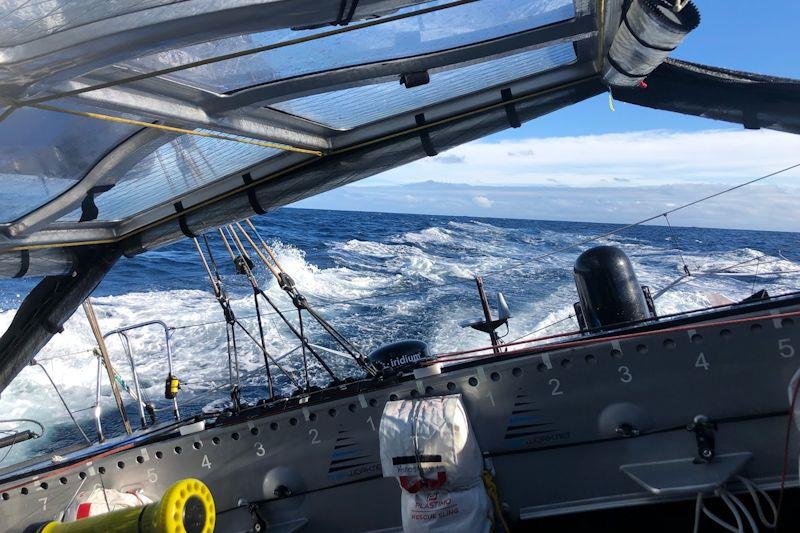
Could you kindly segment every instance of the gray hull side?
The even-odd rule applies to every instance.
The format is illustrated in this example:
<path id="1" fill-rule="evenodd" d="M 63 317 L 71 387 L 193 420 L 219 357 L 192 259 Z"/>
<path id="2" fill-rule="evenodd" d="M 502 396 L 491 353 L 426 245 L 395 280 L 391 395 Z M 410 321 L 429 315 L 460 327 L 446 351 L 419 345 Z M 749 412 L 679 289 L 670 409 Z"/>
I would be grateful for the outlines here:
<path id="1" fill-rule="evenodd" d="M 217 531 L 246 531 L 253 524 L 245 502 L 258 502 L 259 513 L 277 531 L 377 531 L 400 527 L 399 488 L 394 480 L 380 478 L 377 426 L 386 400 L 461 392 L 481 447 L 494 468 L 500 495 L 514 519 L 650 502 L 659 500 L 620 471 L 622 465 L 689 458 L 696 454 L 695 437 L 684 428 L 699 413 L 718 420 L 717 453 L 751 452 L 753 456 L 743 474 L 767 486 L 776 484 L 780 476 L 787 407 L 787 384 L 800 363 L 800 322 L 796 319 L 765 318 L 756 321 L 721 325 L 699 323 L 681 331 L 651 332 L 616 341 L 599 339 L 591 344 L 445 370 L 441 375 L 400 383 L 362 394 L 287 411 L 127 450 L 55 473 L 15 480 L 0 488 L 0 531 L 19 531 L 30 523 L 52 519 L 65 507 L 82 482 L 84 490 L 98 484 L 119 489 L 142 487 L 146 493 L 159 494 L 175 481 L 191 476 L 202 480 L 211 488 L 219 514 Z M 620 438 L 614 430 L 624 421 L 642 430 L 637 438 Z M 773 309 L 773 313 L 799 311 L 800 304 Z M 797 439 L 791 440 L 791 458 L 800 454 Z M 797 484 L 797 470 L 791 466 L 790 485 Z"/>

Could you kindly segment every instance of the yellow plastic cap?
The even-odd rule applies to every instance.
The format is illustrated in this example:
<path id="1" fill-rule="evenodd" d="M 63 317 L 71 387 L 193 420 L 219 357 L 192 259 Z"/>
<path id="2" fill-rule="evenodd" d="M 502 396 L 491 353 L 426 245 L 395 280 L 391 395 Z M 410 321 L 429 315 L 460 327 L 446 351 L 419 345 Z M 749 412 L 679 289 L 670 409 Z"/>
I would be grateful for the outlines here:
<path id="1" fill-rule="evenodd" d="M 212 533 L 215 525 L 215 507 L 211 493 L 207 486 L 197 479 L 187 478 L 172 485 L 164 494 L 159 504 L 159 508 L 156 520 L 157 524 L 157 530 L 172 533 Z"/>

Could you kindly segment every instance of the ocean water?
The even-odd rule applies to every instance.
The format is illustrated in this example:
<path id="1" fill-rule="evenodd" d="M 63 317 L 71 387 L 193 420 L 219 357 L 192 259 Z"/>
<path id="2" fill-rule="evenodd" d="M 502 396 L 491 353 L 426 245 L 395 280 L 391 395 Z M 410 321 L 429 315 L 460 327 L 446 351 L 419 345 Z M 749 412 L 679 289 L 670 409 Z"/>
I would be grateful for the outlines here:
<path id="1" fill-rule="evenodd" d="M 577 297 L 570 268 L 581 251 L 596 243 L 621 246 L 632 259 L 640 280 L 655 292 L 681 276 L 684 260 L 695 276 L 673 288 L 655 301 L 660 315 L 710 306 L 720 294 L 737 301 L 764 287 L 773 295 L 800 289 L 800 234 L 655 226 L 642 226 L 577 247 L 567 247 L 620 226 L 584 223 L 281 209 L 253 221 L 299 288 L 330 322 L 365 353 L 383 344 L 406 338 L 423 339 L 435 353 L 486 346 L 487 335 L 458 327 L 461 320 L 482 315 L 473 276 L 482 275 L 493 306 L 496 291 L 503 291 L 513 313 L 505 340 L 576 330 L 571 308 Z M 103 331 L 152 319 L 164 320 L 171 328 L 175 373 L 184 382 L 179 398 L 183 415 L 222 408 L 229 404 L 227 387 L 229 371 L 224 318 L 191 241 L 185 241 L 130 259 L 122 259 L 97 289 L 92 299 Z M 81 440 L 40 367 L 26 367 L 0 398 L 0 418 L 34 418 L 46 426 L 44 437 L 0 451 L 0 468 Z M 92 411 L 95 394 L 96 360 L 92 354 L 94 339 L 81 309 L 36 358 L 48 370 L 85 432 L 94 438 Z M 160 421 L 169 421 L 169 405 L 162 395 L 167 370 L 162 332 L 154 327 L 131 332 L 130 338 L 144 395 L 156 404 Z M 209 233 L 212 250 L 222 272 L 235 312 L 256 336 L 252 290 L 245 276 L 237 275 L 219 239 Z M 266 381 L 262 354 L 240 331 L 237 336 L 244 399 L 250 403 L 266 396 Z M 303 373 L 298 342 L 275 314 L 265 313 L 264 322 L 267 350 L 300 377 Z M 5 330 L 34 280 L 0 281 L 0 329 Z M 256 266 L 258 282 L 296 324 L 296 311 L 265 267 Z M 106 435 L 121 432 L 108 386 L 100 387 Z M 116 369 L 129 384 L 133 380 L 118 337 L 107 341 Z M 339 376 L 359 375 L 359 370 L 348 358 L 329 353 L 325 359 Z M 311 342 L 335 348 L 319 327 L 305 319 L 304 325 Z M 311 365 L 311 382 L 322 387 L 330 380 L 319 366 Z M 292 391 L 290 380 L 273 370 L 277 388 L 286 395 Z M 135 404 L 128 398 L 128 413 L 135 426 L 139 422 Z M 14 424 L 0 424 L 0 431 L 10 429 Z M 713 272 L 734 265 L 724 273 Z"/>

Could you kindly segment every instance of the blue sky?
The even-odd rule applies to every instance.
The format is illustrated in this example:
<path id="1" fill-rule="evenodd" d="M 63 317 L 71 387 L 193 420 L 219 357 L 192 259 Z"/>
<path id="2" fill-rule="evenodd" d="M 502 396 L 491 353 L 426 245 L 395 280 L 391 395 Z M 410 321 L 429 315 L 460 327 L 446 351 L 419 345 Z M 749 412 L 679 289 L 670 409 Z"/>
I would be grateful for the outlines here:
<path id="1" fill-rule="evenodd" d="M 375 211 L 610 222 L 629 222 L 736 183 L 800 162 L 800 136 L 765 130 L 747 131 L 736 125 L 644 108 L 616 101 L 614 113 L 609 110 L 607 96 L 601 95 L 506 131 L 304 201 L 297 206 L 361 211 L 366 204 Z M 747 0 L 694 0 L 702 15 L 701 25 L 673 52 L 673 57 L 711 65 L 800 79 L 800 65 L 796 44 L 800 2 L 793 0 L 754 2 Z M 697 208 L 676 213 L 672 224 L 798 231 L 796 207 L 800 201 L 800 169 Z"/>

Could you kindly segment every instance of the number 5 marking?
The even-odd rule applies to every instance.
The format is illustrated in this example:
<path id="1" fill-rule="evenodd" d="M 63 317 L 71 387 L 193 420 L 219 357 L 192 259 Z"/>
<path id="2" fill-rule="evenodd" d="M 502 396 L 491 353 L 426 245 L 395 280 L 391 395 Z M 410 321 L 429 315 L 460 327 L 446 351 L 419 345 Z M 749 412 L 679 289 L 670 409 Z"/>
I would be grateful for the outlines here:
<path id="1" fill-rule="evenodd" d="M 790 344 L 791 338 L 778 339 L 778 346 L 779 354 L 784 358 L 792 358 L 795 354 L 795 348 Z"/>

